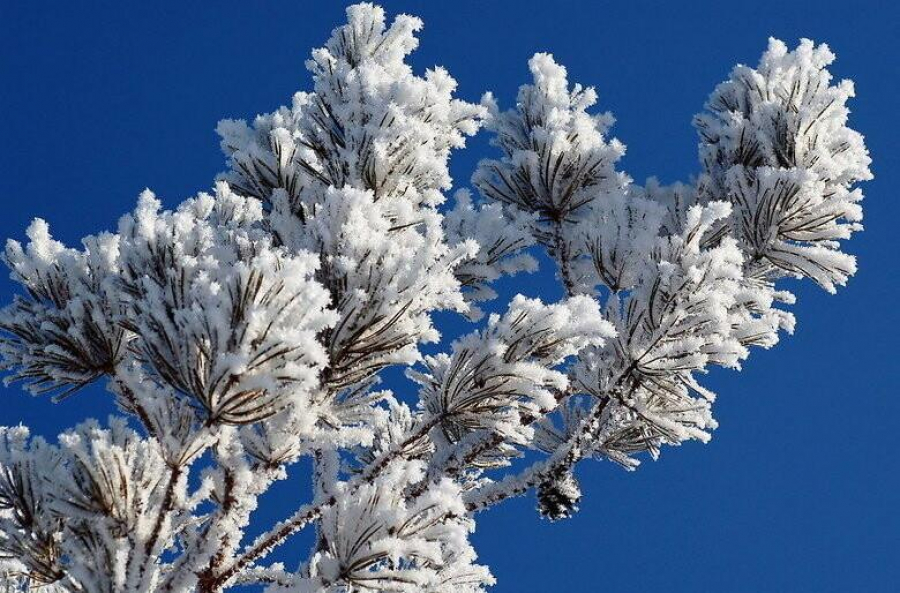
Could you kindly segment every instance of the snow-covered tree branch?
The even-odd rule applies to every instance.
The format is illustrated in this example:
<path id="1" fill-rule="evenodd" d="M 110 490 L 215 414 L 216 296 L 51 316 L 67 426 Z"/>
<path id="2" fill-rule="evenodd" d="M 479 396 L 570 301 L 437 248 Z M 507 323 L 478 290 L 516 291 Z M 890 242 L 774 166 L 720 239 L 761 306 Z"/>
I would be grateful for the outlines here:
<path id="1" fill-rule="evenodd" d="M 645 452 L 655 460 L 664 446 L 711 437 L 714 395 L 699 379 L 714 366 L 738 369 L 755 346 L 769 348 L 794 327 L 793 296 L 780 282 L 787 277 L 808 279 L 832 293 L 857 270 L 841 243 L 862 227 L 859 182 L 872 178 L 862 136 L 846 126 L 852 82 L 832 83 L 830 49 L 804 39 L 794 50 L 773 39 L 757 67 L 737 66 L 696 116 L 701 168 L 689 184 L 639 186 L 617 167 L 626 147 L 609 136 L 612 115 L 594 112 L 594 88 L 569 83 L 566 70 L 548 54 L 535 55 L 514 107 L 504 111 L 489 93 L 476 105 L 456 98 L 456 81 L 441 67 L 416 74 L 405 60 L 418 44 L 419 19 L 401 14 L 389 24 L 382 8 L 359 3 L 308 62 L 314 88 L 254 122 L 223 121 L 218 128 L 229 166 L 212 188 L 168 211 L 148 189 L 114 232 L 87 237 L 78 249 L 57 242 L 39 218 L 28 229 L 26 246 L 10 239 L 3 258 L 23 293 L 0 312 L 0 353 L 7 380 L 59 401 L 94 383 L 104 386 L 120 412 L 104 422 L 89 419 L 49 441 L 21 426 L 0 428 L 0 586 L 5 591 L 211 593 L 249 584 L 277 592 L 478 592 L 495 582 L 468 540 L 479 512 L 514 496 L 535 492 L 541 516 L 556 520 L 572 515 L 582 495 L 574 473 L 580 461 L 605 459 L 634 470 Z M 500 278 L 535 271 L 541 249 L 554 263 L 565 297 L 554 304 L 520 296 L 500 304 L 492 284 Z M 261 526 L 255 510 L 275 482 L 294 479 L 301 459 L 311 460 L 313 488 L 280 523 Z M 448 158 L 482 127 L 492 134 L 497 154 L 479 164 L 468 189 L 452 190 Z M 304 529 L 315 533 L 313 550 L 295 550 L 291 563 L 271 563 L 267 555 Z M 470 333 L 444 345 L 434 313 L 452 311 L 471 323 Z M 408 382 L 379 386 L 383 370 L 404 366 Z M 437 344 L 438 353 L 423 354 L 424 344 Z"/>

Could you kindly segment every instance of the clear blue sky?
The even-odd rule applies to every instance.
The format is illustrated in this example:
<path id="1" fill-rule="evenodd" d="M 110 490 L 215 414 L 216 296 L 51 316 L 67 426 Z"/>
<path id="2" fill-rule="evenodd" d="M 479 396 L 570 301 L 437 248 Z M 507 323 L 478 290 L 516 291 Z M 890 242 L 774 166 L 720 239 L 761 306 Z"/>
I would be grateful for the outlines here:
<path id="1" fill-rule="evenodd" d="M 865 134 L 877 180 L 865 186 L 866 229 L 848 248 L 860 257 L 860 273 L 834 297 L 808 287 L 799 291 L 798 331 L 772 351 L 754 353 L 742 373 L 717 373 L 709 379 L 720 393 L 716 414 L 721 424 L 710 446 L 686 445 L 630 474 L 603 462 L 580 467 L 585 494 L 581 512 L 568 522 L 552 524 L 538 520 L 532 498 L 522 498 L 480 517 L 476 543 L 483 560 L 495 570 L 501 593 L 693 591 L 900 592 L 900 464 L 895 446 L 900 407 L 895 333 L 898 327 L 898 155 L 898 9 L 887 2 L 690 2 L 662 5 L 640 2 L 390 2 L 386 8 L 423 16 L 426 25 L 414 67 L 446 66 L 459 82 L 461 96 L 473 100 L 490 89 L 508 106 L 528 74 L 525 60 L 535 51 L 550 51 L 569 68 L 571 79 L 597 86 L 602 108 L 616 114 L 615 134 L 629 146 L 622 166 L 638 181 L 655 174 L 664 181 L 685 180 L 697 170 L 696 139 L 689 120 L 735 62 L 755 64 L 771 34 L 793 44 L 802 36 L 829 43 L 838 56 L 833 73 L 856 80 L 858 96 L 852 103 L 852 125 Z M 0 237 L 20 237 L 32 216 L 46 217 L 58 237 L 73 244 L 85 234 L 111 228 L 145 186 L 154 189 L 170 206 L 208 186 L 224 165 L 213 130 L 220 117 L 249 117 L 287 102 L 294 91 L 310 87 L 303 60 L 344 17 L 341 2 L 20 2 L 1 0 L 0 11 L 0 204 Z M 57 405 L 28 397 L 15 387 L 1 390 L 0 424 L 26 423 L 49 436 L 88 414 L 106 415 L 110 400 L 97 388 Z M 474 163 L 488 152 L 482 135 L 452 164 L 457 185 L 466 185 Z M 524 292 L 552 299 L 559 295 L 544 272 L 528 282 Z M 281 515 L 294 491 L 283 486 L 272 500 L 269 521 Z M 0 282 L 0 297 L 8 302 L 13 289 L 5 277 Z M 449 319 L 451 335 L 462 327 Z"/>

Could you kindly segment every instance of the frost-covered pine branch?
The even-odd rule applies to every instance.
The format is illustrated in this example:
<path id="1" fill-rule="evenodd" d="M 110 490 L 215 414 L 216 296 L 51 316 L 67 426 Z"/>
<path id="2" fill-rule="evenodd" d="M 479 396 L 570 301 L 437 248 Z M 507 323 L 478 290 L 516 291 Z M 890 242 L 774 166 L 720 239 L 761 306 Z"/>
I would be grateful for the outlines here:
<path id="1" fill-rule="evenodd" d="M 793 296 L 778 283 L 785 277 L 807 278 L 833 292 L 857 267 L 840 243 L 862 227 L 858 182 L 872 178 L 862 136 L 846 126 L 852 83 L 831 84 L 829 49 L 804 40 L 793 52 L 774 39 L 756 69 L 740 65 L 713 93 L 695 124 L 700 135 L 700 174 L 689 184 L 639 186 L 616 168 L 625 146 L 608 135 L 613 117 L 591 111 L 598 97 L 592 88 L 569 84 L 566 70 L 546 53 L 531 58 L 532 82 L 521 87 L 515 107 L 504 112 L 489 94 L 479 106 L 455 98 L 456 82 L 440 67 L 417 75 L 406 62 L 422 22 L 404 14 L 388 25 L 382 8 L 360 3 L 308 62 L 314 88 L 254 122 L 223 121 L 218 128 L 229 164 L 212 189 L 169 211 L 147 190 L 114 232 L 86 238 L 79 249 L 62 246 L 39 219 L 27 229 L 28 244 L 8 241 L 4 260 L 24 292 L 0 313 L 0 353 L 8 381 L 61 400 L 96 382 L 105 386 L 120 412 L 105 422 L 89 419 L 49 441 L 20 426 L 0 428 L 0 585 L 6 591 L 211 593 L 253 583 L 272 593 L 367 591 L 458 593 L 482 591 L 495 581 L 468 541 L 478 512 L 513 496 L 535 491 L 541 515 L 556 520 L 573 514 L 582 496 L 574 471 L 584 459 L 606 459 L 633 470 L 644 452 L 656 459 L 664 446 L 711 438 L 714 396 L 698 379 L 713 366 L 739 368 L 753 346 L 770 347 L 794 327 Z M 566 296 L 556 304 L 519 296 L 482 317 L 497 278 L 535 270 L 540 249 L 553 259 Z M 450 202 L 449 156 L 483 126 L 493 134 L 498 155 L 481 163 L 472 179 L 478 195 L 459 189 Z M 297 462 L 311 459 L 313 489 L 279 523 L 259 526 L 258 501 L 278 480 L 297 480 Z M 434 313 L 453 310 L 473 323 L 470 333 L 442 345 Z M 275 565 L 266 556 L 304 529 L 315 533 L 315 546 Z M 387 391 L 378 384 L 383 370 L 400 366 L 410 380 Z M 438 343 L 438 354 L 422 354 L 426 343 Z"/>

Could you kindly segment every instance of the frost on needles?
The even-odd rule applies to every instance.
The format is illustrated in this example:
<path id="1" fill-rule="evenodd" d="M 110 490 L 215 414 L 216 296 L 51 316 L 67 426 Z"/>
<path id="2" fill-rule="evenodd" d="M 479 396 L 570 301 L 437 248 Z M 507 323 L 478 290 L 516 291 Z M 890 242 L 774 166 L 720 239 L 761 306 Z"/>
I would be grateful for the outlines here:
<path id="1" fill-rule="evenodd" d="M 857 268 L 840 243 L 862 227 L 858 182 L 872 178 L 862 136 L 846 126 L 852 83 L 832 83 L 830 50 L 804 39 L 793 51 L 773 39 L 756 68 L 737 66 L 696 117 L 701 169 L 691 184 L 639 186 L 616 167 L 626 148 L 608 134 L 614 118 L 595 111 L 595 90 L 572 83 L 550 54 L 537 54 L 528 62 L 533 80 L 520 88 L 515 106 L 504 111 L 489 94 L 479 106 L 455 98 L 456 82 L 441 67 L 415 74 L 405 60 L 418 44 L 419 19 L 403 15 L 387 25 L 383 9 L 360 3 L 307 63 L 314 85 L 280 109 L 251 121 L 223 121 L 218 128 L 229 165 L 212 189 L 169 211 L 147 190 L 114 232 L 86 238 L 79 249 L 63 246 L 38 219 L 27 229 L 28 243 L 7 242 L 4 260 L 23 290 L 0 314 L 2 368 L 32 393 L 67 398 L 91 383 L 103 384 L 120 411 L 106 422 L 89 419 L 48 442 L 22 426 L 0 428 L 0 570 L 4 592 L 39 587 L 48 592 L 215 592 L 250 583 L 277 592 L 477 592 L 495 582 L 468 542 L 479 512 L 511 497 L 535 491 L 541 514 L 554 520 L 572 515 L 582 496 L 575 474 L 579 461 L 603 458 L 634 470 L 644 453 L 655 459 L 664 446 L 711 438 L 714 396 L 699 380 L 714 365 L 738 369 L 752 346 L 771 347 L 794 326 L 793 296 L 778 284 L 785 277 L 807 278 L 833 293 Z M 477 305 L 496 299 L 495 279 L 535 270 L 540 249 L 553 259 L 567 297 L 553 304 L 518 296 L 485 317 Z M 281 523 L 262 526 L 254 513 L 261 497 L 276 481 L 299 478 L 288 470 L 302 458 L 311 458 L 313 489 Z M 480 162 L 469 190 L 452 191 L 447 159 L 483 126 L 494 136 L 495 157 Z M 425 357 L 420 345 L 441 342 L 434 313 L 453 310 L 473 322 L 471 332 Z M 272 564 L 266 556 L 303 529 L 316 533 L 312 551 L 292 547 L 288 563 Z M 411 380 L 395 393 L 378 386 L 382 370 L 400 366 Z"/>

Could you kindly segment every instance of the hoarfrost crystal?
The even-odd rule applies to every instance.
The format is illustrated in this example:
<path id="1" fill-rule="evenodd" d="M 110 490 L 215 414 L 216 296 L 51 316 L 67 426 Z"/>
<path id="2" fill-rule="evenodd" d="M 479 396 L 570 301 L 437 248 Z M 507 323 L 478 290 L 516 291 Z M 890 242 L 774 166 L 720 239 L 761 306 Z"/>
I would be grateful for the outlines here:
<path id="1" fill-rule="evenodd" d="M 418 76 L 406 62 L 423 23 L 405 14 L 388 25 L 383 9 L 360 3 L 307 63 L 314 86 L 271 114 L 218 126 L 229 167 L 212 188 L 168 211 L 148 189 L 115 231 L 86 238 L 79 249 L 59 244 L 41 219 L 27 229 L 28 244 L 9 241 L 3 259 L 24 292 L 0 312 L 0 353 L 7 380 L 61 400 L 95 382 L 105 385 L 120 410 L 106 422 L 87 420 L 50 442 L 21 426 L 0 428 L 0 585 L 4 591 L 213 593 L 246 584 L 281 593 L 396 592 L 477 593 L 495 582 L 469 542 L 478 512 L 513 496 L 534 491 L 541 516 L 557 521 L 575 514 L 584 494 L 575 475 L 581 461 L 608 459 L 630 470 L 668 445 L 711 438 L 715 395 L 699 381 L 711 367 L 739 368 L 755 346 L 769 348 L 794 327 L 793 296 L 778 283 L 784 276 L 807 278 L 832 293 L 857 270 L 841 243 L 861 228 L 860 182 L 872 178 L 863 137 L 847 126 L 851 82 L 831 83 L 829 49 L 804 39 L 794 51 L 773 39 L 756 69 L 740 65 L 714 91 L 695 123 L 700 136 L 700 173 L 691 184 L 636 184 L 617 167 L 626 147 L 609 136 L 612 115 L 592 112 L 598 96 L 592 88 L 569 83 L 566 69 L 546 53 L 529 60 L 532 82 L 521 87 L 515 107 L 504 111 L 489 93 L 478 106 L 456 98 L 456 82 L 440 67 Z M 541 250 L 553 261 L 566 296 L 554 304 L 520 295 L 498 304 L 497 279 L 537 270 Z M 296 480 L 302 458 L 312 460 L 312 490 L 281 523 L 256 526 L 259 499 L 279 480 Z M 448 157 L 484 126 L 499 153 L 479 164 L 468 189 L 452 190 Z M 305 528 L 316 532 L 312 551 L 295 550 L 289 563 L 271 563 L 267 554 Z M 474 325 L 451 344 L 442 343 L 436 312 L 457 313 Z M 408 381 L 378 385 L 384 370 L 405 366 Z"/>

